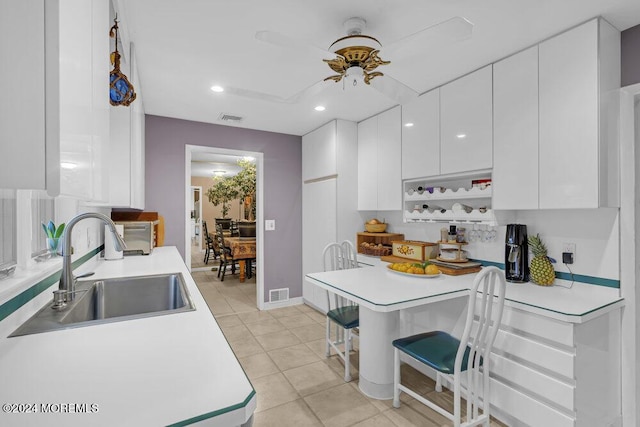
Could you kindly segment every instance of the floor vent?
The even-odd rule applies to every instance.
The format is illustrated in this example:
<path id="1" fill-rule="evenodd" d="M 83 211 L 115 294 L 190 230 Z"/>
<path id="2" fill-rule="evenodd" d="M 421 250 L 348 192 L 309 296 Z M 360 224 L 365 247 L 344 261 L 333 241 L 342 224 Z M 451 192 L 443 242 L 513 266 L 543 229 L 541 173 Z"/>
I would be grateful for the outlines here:
<path id="1" fill-rule="evenodd" d="M 219 117 L 219 120 L 223 121 L 236 122 L 241 122 L 243 119 L 243 117 L 235 115 L 225 113 L 221 113 Z"/>
<path id="2" fill-rule="evenodd" d="M 281 288 L 283 289 L 278 289 L 270 290 L 269 293 L 269 302 L 278 302 L 285 301 L 289 300 L 289 288 Z"/>

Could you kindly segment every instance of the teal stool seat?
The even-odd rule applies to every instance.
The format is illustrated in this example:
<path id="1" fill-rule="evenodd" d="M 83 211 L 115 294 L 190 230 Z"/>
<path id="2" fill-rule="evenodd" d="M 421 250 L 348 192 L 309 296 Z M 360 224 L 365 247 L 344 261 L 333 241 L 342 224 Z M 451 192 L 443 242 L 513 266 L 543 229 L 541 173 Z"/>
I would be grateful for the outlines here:
<path id="1" fill-rule="evenodd" d="M 359 306 L 345 306 L 343 307 L 339 307 L 328 312 L 327 315 L 330 319 L 341 326 L 345 329 L 350 329 L 354 328 L 359 327 Z"/>
<path id="2" fill-rule="evenodd" d="M 393 346 L 417 360 L 445 374 L 454 374 L 454 364 L 460 341 L 445 332 L 438 331 L 429 332 L 394 340 Z M 463 358 L 461 367 L 461 371 L 465 371 L 467 367 L 470 349 L 467 345 Z"/>

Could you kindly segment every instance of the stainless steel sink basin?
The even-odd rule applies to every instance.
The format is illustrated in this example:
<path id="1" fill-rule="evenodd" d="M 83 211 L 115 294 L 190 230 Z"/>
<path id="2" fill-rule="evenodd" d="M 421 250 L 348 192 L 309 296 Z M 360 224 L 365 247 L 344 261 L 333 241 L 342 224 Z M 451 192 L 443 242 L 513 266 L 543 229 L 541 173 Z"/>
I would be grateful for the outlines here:
<path id="1" fill-rule="evenodd" d="M 196 310 L 180 273 L 169 274 L 129 277 L 79 282 L 76 288 L 78 294 L 75 300 L 63 310 L 55 310 L 51 308 L 52 302 L 48 304 L 9 336 L 17 336 L 70 328 L 163 315 Z"/>

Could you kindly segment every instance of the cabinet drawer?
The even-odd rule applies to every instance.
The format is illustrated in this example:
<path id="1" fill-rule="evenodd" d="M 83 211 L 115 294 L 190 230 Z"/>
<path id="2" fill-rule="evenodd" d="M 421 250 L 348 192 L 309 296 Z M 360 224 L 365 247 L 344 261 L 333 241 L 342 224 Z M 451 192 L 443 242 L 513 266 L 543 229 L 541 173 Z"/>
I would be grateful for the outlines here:
<path id="1" fill-rule="evenodd" d="M 575 353 L 556 348 L 544 343 L 535 341 L 529 338 L 517 335 L 508 331 L 499 330 L 494 345 L 494 350 L 514 356 L 531 363 L 542 367 L 570 379 L 574 379 L 574 363 Z"/>
<path id="2" fill-rule="evenodd" d="M 491 354 L 491 376 L 496 375 L 507 380 L 517 388 L 525 393 L 538 395 L 565 408 L 569 411 L 575 411 L 575 386 L 559 380 L 534 369 L 509 359 L 497 354 Z"/>
<path id="3" fill-rule="evenodd" d="M 574 346 L 574 329 L 572 324 L 526 312 L 515 308 L 508 307 L 504 307 L 502 324 L 508 328 L 512 328 L 550 340 L 557 343 L 572 347 Z"/>
<path id="4" fill-rule="evenodd" d="M 490 388 L 492 406 L 500 407 L 500 411 L 519 420 L 528 425 L 537 426 L 570 427 L 575 426 L 575 417 L 554 409 L 535 399 L 493 378 L 492 377 Z"/>

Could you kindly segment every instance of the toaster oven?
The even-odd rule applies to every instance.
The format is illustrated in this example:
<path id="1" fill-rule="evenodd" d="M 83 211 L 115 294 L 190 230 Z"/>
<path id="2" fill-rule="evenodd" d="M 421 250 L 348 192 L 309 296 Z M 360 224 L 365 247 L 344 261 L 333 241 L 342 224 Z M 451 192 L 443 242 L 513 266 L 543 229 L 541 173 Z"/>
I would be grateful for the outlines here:
<path id="1" fill-rule="evenodd" d="M 156 245 L 155 226 L 158 221 L 116 221 L 115 224 L 120 224 L 124 226 L 123 237 L 127 247 L 124 251 L 124 255 L 137 255 L 135 254 L 149 255 Z"/>

